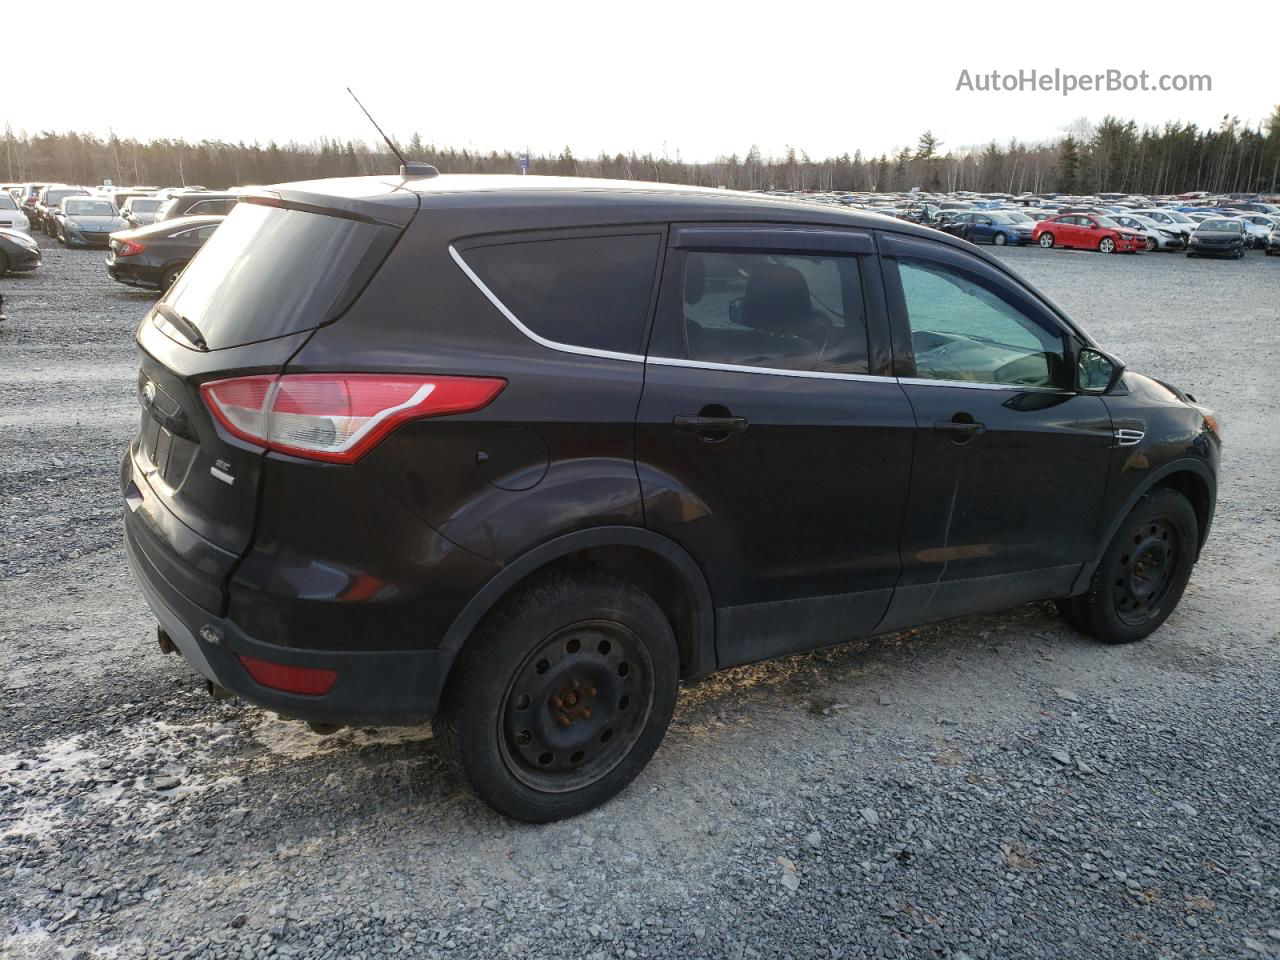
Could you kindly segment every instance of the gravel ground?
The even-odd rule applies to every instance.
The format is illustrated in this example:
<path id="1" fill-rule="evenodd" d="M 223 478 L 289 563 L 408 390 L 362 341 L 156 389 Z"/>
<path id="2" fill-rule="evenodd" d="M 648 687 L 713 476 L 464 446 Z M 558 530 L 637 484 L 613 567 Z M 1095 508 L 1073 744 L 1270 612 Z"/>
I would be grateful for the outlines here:
<path id="1" fill-rule="evenodd" d="M 1219 410 L 1227 435 L 1217 523 L 1182 605 L 1164 628 L 1142 645 L 1108 649 L 1071 632 L 1044 603 L 727 672 L 685 691 L 665 745 L 633 786 L 604 808 L 569 822 L 534 828 L 499 819 L 450 779 L 426 730 L 347 730 L 325 738 L 253 708 L 212 701 L 178 659 L 157 653 L 151 616 L 129 579 L 121 550 L 115 470 L 134 427 L 132 329 L 152 299 L 107 280 L 100 253 L 66 251 L 46 242 L 46 264 L 36 275 L 2 281 L 10 319 L 0 330 L 0 899 L 0 956 L 9 957 L 938 957 L 1280 957 L 1280 568 L 1276 370 L 1280 370 L 1280 263 L 1255 254 L 1238 263 L 1032 250 L 1001 253 L 1135 367 L 1179 384 Z"/>

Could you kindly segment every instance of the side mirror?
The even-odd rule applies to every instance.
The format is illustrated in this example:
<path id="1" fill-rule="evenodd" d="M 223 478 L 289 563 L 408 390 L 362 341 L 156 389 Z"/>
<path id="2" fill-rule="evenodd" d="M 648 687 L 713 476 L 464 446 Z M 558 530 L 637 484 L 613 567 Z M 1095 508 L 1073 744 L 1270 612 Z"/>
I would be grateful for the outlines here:
<path id="1" fill-rule="evenodd" d="M 1084 347 L 1079 351 L 1076 372 L 1076 387 L 1078 392 L 1093 395 L 1102 395 L 1110 393 L 1119 382 L 1125 370 L 1124 364 L 1119 360 L 1091 347 Z"/>

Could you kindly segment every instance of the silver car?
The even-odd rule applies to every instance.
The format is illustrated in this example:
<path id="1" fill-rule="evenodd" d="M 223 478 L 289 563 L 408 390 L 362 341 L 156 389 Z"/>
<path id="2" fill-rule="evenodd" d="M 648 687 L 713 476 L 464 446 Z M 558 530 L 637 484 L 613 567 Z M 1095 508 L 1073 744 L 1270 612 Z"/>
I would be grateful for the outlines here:
<path id="1" fill-rule="evenodd" d="M 1123 226 L 1143 234 L 1147 251 L 1183 249 L 1187 244 L 1187 236 L 1181 230 L 1177 230 L 1170 226 L 1163 225 L 1146 216 L 1126 213 L 1114 215 L 1110 218 Z"/>

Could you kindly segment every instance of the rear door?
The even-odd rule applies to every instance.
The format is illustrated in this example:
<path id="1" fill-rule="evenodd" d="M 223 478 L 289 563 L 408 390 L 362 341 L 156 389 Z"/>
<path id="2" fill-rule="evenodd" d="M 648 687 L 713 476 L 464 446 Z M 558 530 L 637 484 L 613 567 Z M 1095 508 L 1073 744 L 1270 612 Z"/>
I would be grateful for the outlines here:
<path id="1" fill-rule="evenodd" d="M 401 232 L 399 225 L 258 204 L 243 204 L 227 218 L 139 327 L 140 367 L 136 392 L 141 406 L 140 427 L 125 464 L 124 493 L 129 508 L 143 523 L 136 525 L 138 548 L 169 582 L 212 612 L 222 609 L 224 578 L 248 545 L 256 515 L 262 449 L 239 439 L 216 423 L 200 397 L 201 384 L 228 377 L 279 372 L 317 326 L 339 317 L 378 267 Z"/>
<path id="2" fill-rule="evenodd" d="M 1102 399 L 1072 389 L 1075 343 L 1072 334 L 1040 299 L 976 255 L 925 239 L 883 235 L 880 242 L 897 369 L 915 414 L 916 430 L 909 506 L 902 533 L 903 574 L 882 630 L 1066 594 L 1084 564 L 1093 558 L 1101 536 L 1101 510 L 1113 445 L 1112 424 Z"/>
<path id="3" fill-rule="evenodd" d="M 636 452 L 647 525 L 686 547 L 707 574 L 716 606 L 718 659 L 721 666 L 850 639 L 871 632 L 886 608 L 899 572 L 897 540 L 906 498 L 913 420 L 905 395 L 890 375 L 882 292 L 871 237 L 866 231 L 690 224 L 671 231 L 636 427 Z"/>

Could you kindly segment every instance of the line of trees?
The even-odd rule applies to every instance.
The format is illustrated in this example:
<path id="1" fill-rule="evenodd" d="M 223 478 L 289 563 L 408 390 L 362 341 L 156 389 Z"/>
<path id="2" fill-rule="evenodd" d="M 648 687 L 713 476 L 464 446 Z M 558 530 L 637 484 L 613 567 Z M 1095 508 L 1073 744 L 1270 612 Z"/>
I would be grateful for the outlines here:
<path id="1" fill-rule="evenodd" d="M 766 156 L 756 147 L 707 162 L 687 163 L 680 158 L 635 152 L 577 158 L 567 146 L 559 154 L 530 156 L 532 173 L 675 182 L 748 189 L 894 192 L 917 187 L 927 191 L 1029 192 L 1170 194 L 1191 191 L 1280 193 L 1280 106 L 1255 129 L 1228 115 L 1215 130 L 1172 121 L 1157 129 L 1110 116 L 1095 124 L 1078 119 L 1057 143 L 1024 144 L 1017 141 L 948 149 L 928 130 L 914 146 L 873 157 L 858 151 L 816 160 L 800 148 L 789 148 L 780 156 Z M 384 145 L 324 138 L 308 143 L 255 143 L 161 139 L 149 141 L 72 132 L 16 133 L 7 127 L 0 149 L 0 173 L 8 182 L 51 181 L 93 184 L 108 178 L 118 184 L 233 186 L 395 171 L 398 163 Z M 445 172 L 510 173 L 520 170 L 519 151 L 478 152 L 434 145 L 415 133 L 403 147 L 407 157 L 429 161 Z"/>

